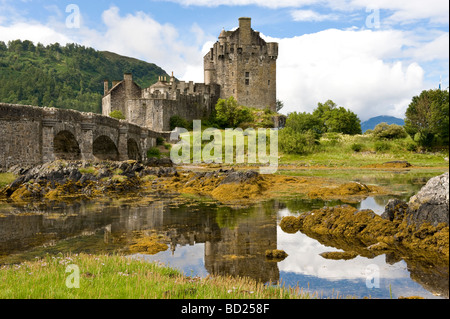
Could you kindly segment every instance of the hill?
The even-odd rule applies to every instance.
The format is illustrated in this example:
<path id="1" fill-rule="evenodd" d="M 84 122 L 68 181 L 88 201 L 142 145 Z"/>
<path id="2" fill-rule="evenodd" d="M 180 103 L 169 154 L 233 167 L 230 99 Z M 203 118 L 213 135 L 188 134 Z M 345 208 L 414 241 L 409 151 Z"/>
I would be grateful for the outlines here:
<path id="1" fill-rule="evenodd" d="M 370 119 L 362 123 L 361 124 L 361 128 L 363 133 L 367 131 L 369 129 L 373 130 L 376 126 L 377 125 L 384 122 L 390 125 L 391 124 L 395 124 L 403 126 L 404 124 L 404 120 L 402 119 L 390 116 L 378 116 Z"/>
<path id="2" fill-rule="evenodd" d="M 101 101 L 103 94 L 103 79 L 114 80 L 122 80 L 125 72 L 133 73 L 134 80 L 142 87 L 147 87 L 156 82 L 159 76 L 169 76 L 166 72 L 157 65 L 105 51 L 99 51 L 76 44 L 69 44 L 62 46 L 57 43 L 46 46 L 27 41 L 16 40 L 5 43 L 0 40 L 0 102 L 72 109 L 87 112 L 101 113 Z"/>

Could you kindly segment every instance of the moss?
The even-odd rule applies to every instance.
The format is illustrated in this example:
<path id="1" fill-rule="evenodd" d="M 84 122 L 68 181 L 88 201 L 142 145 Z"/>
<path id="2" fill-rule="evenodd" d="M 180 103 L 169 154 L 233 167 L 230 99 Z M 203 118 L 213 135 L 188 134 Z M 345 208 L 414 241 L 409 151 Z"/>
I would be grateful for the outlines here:
<path id="1" fill-rule="evenodd" d="M 20 187 L 11 194 L 10 199 L 14 201 L 20 202 L 25 200 L 29 200 L 32 196 L 32 194 L 28 189 L 26 185 L 23 185 Z"/>
<path id="2" fill-rule="evenodd" d="M 319 187 L 308 192 L 308 196 L 313 199 L 318 198 L 326 199 L 330 199 L 343 198 L 351 196 L 361 196 L 366 197 L 373 194 L 381 193 L 381 188 L 374 186 L 367 186 L 367 185 L 355 182 L 351 182 L 349 183 L 345 183 L 337 186 L 327 187 Z"/>
<path id="3" fill-rule="evenodd" d="M 370 210 L 363 210 L 359 211 L 355 208 L 347 205 L 333 207 L 328 207 L 302 214 L 298 217 L 284 217 L 281 221 L 282 229 L 291 232 L 297 229 L 324 244 L 348 251 L 354 251 L 364 256 L 370 257 L 390 251 L 396 251 L 403 256 L 408 256 L 412 258 L 433 259 L 448 263 L 449 255 L 449 226 L 443 223 L 435 227 L 426 223 L 419 226 L 408 224 L 408 216 L 404 215 L 403 219 L 391 221 L 382 218 Z"/>
<path id="4" fill-rule="evenodd" d="M 294 233 L 298 232 L 301 227 L 301 219 L 298 218 L 293 216 L 287 216 L 283 218 L 280 223 L 280 227 L 284 232 L 289 233 Z"/>
<path id="5" fill-rule="evenodd" d="M 323 258 L 337 260 L 348 260 L 356 258 L 358 255 L 358 253 L 356 252 L 351 251 L 347 251 L 345 252 L 325 252 L 320 254 Z"/>
<path id="6" fill-rule="evenodd" d="M 162 251 L 166 251 L 168 248 L 167 244 L 161 242 L 162 239 L 156 235 L 151 235 L 153 236 L 147 236 L 137 239 L 136 243 L 130 246 L 130 251 L 133 253 L 142 253 L 146 254 L 153 255 Z"/>
<path id="7" fill-rule="evenodd" d="M 285 251 L 281 250 L 266 250 L 265 255 L 268 260 L 275 261 L 281 261 L 285 259 L 288 255 Z"/>

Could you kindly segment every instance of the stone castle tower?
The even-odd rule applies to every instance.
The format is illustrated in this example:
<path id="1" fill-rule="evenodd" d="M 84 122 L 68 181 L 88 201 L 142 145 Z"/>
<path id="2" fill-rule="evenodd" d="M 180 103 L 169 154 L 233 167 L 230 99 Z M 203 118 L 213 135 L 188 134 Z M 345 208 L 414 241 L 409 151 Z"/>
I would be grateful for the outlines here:
<path id="1" fill-rule="evenodd" d="M 204 57 L 204 77 L 206 85 L 213 84 L 218 84 L 221 88 L 220 93 L 220 97 L 225 99 L 231 96 L 235 97 L 239 104 L 255 108 L 276 110 L 276 62 L 278 55 L 278 44 L 273 42 L 267 43 L 261 38 L 259 32 L 255 31 L 251 28 L 251 18 L 243 17 L 239 19 L 239 28 L 234 31 L 227 31 L 223 30 L 219 36 L 219 39 Z"/>
<path id="2" fill-rule="evenodd" d="M 276 62 L 278 54 L 278 43 L 267 43 L 260 37 L 259 32 L 251 30 L 251 18 L 239 18 L 239 27 L 234 31 L 221 31 L 218 40 L 204 58 L 204 83 L 177 81 L 172 74 L 169 81 L 164 77 L 160 77 L 158 82 L 147 88 L 142 88 L 133 81 L 132 74 L 125 74 L 123 81 L 113 81 L 111 89 L 107 79 L 104 83 L 104 95 L 102 101 L 102 115 L 108 115 L 113 111 L 118 110 L 124 115 L 127 121 L 155 131 L 170 131 L 170 117 L 179 116 L 189 121 L 209 116 L 213 110 L 219 98 L 227 99 L 232 96 L 242 105 L 254 108 L 276 110 Z"/>

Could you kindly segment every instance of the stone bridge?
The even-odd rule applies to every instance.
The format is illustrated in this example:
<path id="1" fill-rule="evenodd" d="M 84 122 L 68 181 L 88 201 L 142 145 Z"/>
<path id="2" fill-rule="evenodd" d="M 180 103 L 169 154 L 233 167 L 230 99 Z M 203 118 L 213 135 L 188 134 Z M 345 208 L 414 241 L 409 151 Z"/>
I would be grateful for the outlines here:
<path id="1" fill-rule="evenodd" d="M 35 165 L 59 159 L 72 160 L 109 160 L 118 161 L 131 159 L 136 160 L 144 160 L 148 149 L 156 145 L 156 138 L 159 136 L 167 138 L 169 132 L 155 132 L 122 120 L 118 120 L 102 115 L 90 113 L 84 113 L 72 110 L 8 104 L 0 103 L 0 171 L 4 171 L 14 165 Z"/>

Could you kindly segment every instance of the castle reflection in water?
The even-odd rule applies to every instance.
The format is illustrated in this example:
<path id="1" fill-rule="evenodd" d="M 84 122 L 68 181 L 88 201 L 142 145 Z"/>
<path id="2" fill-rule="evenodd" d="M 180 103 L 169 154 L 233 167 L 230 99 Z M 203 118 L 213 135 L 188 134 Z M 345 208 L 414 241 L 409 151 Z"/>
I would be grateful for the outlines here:
<path id="1" fill-rule="evenodd" d="M 197 205 L 193 208 L 189 205 L 172 205 L 170 201 L 156 201 L 144 207 L 133 207 L 124 205 L 119 207 L 104 207 L 100 204 L 90 206 L 81 204 L 44 210 L 34 208 L 30 210 L 15 209 L 0 220 L 0 257 L 32 251 L 38 254 L 44 250 L 55 252 L 84 252 L 93 253 L 118 250 L 126 251 L 126 247 L 135 240 L 137 232 L 152 233 L 161 236 L 173 254 L 179 246 L 204 244 L 204 266 L 209 274 L 220 275 L 245 276 L 265 282 L 279 280 L 279 273 L 277 263 L 267 261 L 265 255 L 266 250 L 277 249 L 277 220 L 273 212 L 278 210 L 279 202 L 271 202 L 236 211 L 227 207 L 213 207 Z M 27 253 L 23 258 L 34 258 L 33 253 Z M 3 257 L 0 264 L 7 262 Z"/>

